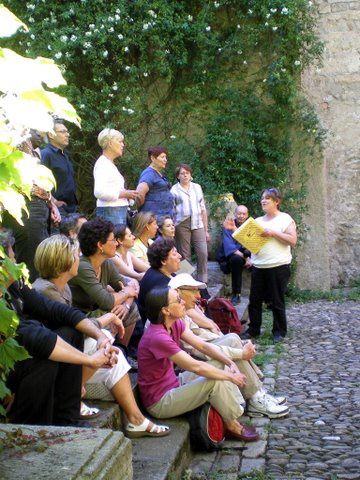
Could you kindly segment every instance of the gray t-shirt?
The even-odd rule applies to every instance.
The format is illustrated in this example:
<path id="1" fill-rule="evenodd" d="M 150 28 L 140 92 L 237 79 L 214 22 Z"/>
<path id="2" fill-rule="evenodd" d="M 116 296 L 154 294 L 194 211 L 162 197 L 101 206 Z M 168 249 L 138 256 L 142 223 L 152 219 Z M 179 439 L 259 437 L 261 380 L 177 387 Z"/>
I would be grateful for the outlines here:
<path id="1" fill-rule="evenodd" d="M 31 286 L 40 293 L 44 295 L 48 298 L 52 300 L 72 306 L 72 296 L 70 288 L 66 283 L 64 291 L 60 291 L 53 283 L 48 280 L 42 278 L 38 278 Z"/>
<path id="2" fill-rule="evenodd" d="M 120 274 L 117 270 L 111 259 L 105 260 L 101 267 L 101 276 L 99 281 L 88 257 L 82 256 L 80 262 L 77 276 L 70 280 L 69 284 L 73 299 L 73 306 L 77 307 L 86 312 L 89 312 L 98 309 L 109 311 L 114 307 L 114 295 L 106 289 L 109 284 L 116 292 L 121 290 L 120 282 L 126 285 L 128 282 Z"/>

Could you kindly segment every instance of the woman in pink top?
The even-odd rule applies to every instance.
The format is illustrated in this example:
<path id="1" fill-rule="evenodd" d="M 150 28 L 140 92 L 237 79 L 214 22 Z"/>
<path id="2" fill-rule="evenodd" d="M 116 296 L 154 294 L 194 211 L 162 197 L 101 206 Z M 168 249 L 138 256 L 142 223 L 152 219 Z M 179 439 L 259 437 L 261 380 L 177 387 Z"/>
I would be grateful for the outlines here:
<path id="1" fill-rule="evenodd" d="M 258 439 L 258 435 L 252 427 L 244 426 L 237 420 L 244 412 L 242 405 L 244 400 L 238 387 L 244 385 L 246 377 L 240 373 L 235 363 L 223 354 L 219 349 L 195 336 L 181 319 L 185 314 L 185 306 L 177 291 L 164 287 L 152 290 L 147 294 L 146 301 L 147 315 L 151 324 L 142 337 L 138 349 L 138 382 L 143 403 L 151 415 L 158 418 L 167 418 L 179 415 L 192 410 L 208 401 L 221 415 L 225 424 L 228 438 L 233 438 L 245 441 L 254 441 Z M 194 359 L 180 348 L 180 339 L 212 358 L 212 362 L 205 362 Z M 185 371 L 177 377 L 174 370 L 174 363 Z"/>

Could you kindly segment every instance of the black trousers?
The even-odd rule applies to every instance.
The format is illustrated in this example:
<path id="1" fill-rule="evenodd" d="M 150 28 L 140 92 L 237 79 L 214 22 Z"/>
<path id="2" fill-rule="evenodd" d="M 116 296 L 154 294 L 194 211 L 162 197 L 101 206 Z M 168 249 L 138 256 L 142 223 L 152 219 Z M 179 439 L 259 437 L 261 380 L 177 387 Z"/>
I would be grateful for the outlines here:
<path id="1" fill-rule="evenodd" d="M 242 286 L 242 274 L 245 263 L 245 259 L 236 254 L 232 254 L 227 260 L 231 270 L 232 286 L 232 291 L 233 295 L 241 294 Z"/>
<path id="2" fill-rule="evenodd" d="M 15 370 L 11 372 L 7 384 L 15 395 L 15 399 L 9 415 L 11 422 L 16 423 L 44 425 L 68 425 L 75 421 L 79 418 L 80 409 L 82 366 L 78 365 L 57 362 L 47 359 L 32 358 L 16 363 Z M 55 332 L 74 347 L 83 351 L 83 334 L 69 327 L 63 327 Z"/>
<path id="3" fill-rule="evenodd" d="M 35 196 L 33 196 L 27 203 L 29 214 L 28 218 L 24 212 L 23 217 L 24 226 L 22 226 L 9 214 L 4 215 L 4 220 L 3 225 L 8 228 L 12 229 L 15 240 L 15 252 L 17 263 L 25 262 L 28 268 L 30 275 L 30 281 L 33 282 L 38 276 L 34 264 L 34 258 L 37 247 L 45 238 L 49 237 L 50 227 L 50 211 L 45 201 Z"/>
<path id="4" fill-rule="evenodd" d="M 259 335 L 262 322 L 262 305 L 263 301 L 268 302 L 273 314 L 273 326 L 272 331 L 273 335 L 278 335 L 285 336 L 287 332 L 287 323 L 285 307 L 285 295 L 290 275 L 290 265 L 283 265 L 278 267 L 263 269 L 252 267 L 252 273 L 251 286 L 248 311 L 250 323 L 249 326 L 249 333 L 255 336 Z"/>

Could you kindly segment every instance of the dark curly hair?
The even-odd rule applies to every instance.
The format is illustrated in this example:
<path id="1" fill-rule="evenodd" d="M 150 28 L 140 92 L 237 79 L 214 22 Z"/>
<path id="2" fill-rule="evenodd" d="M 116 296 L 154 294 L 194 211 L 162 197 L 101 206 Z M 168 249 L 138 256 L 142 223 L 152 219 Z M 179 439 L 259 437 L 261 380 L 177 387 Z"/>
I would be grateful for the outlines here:
<path id="1" fill-rule="evenodd" d="M 174 241 L 167 239 L 159 239 L 154 242 L 148 249 L 147 254 L 149 262 L 151 267 L 158 270 L 162 267 L 162 262 L 166 260 L 168 256 L 170 251 L 175 247 Z"/>
<path id="2" fill-rule="evenodd" d="M 99 242 L 105 244 L 108 239 L 109 235 L 114 231 L 114 226 L 112 222 L 103 219 L 97 216 L 95 219 L 86 222 L 82 226 L 78 235 L 78 239 L 82 253 L 86 256 L 90 256 L 95 254 L 97 250 L 97 243 Z"/>

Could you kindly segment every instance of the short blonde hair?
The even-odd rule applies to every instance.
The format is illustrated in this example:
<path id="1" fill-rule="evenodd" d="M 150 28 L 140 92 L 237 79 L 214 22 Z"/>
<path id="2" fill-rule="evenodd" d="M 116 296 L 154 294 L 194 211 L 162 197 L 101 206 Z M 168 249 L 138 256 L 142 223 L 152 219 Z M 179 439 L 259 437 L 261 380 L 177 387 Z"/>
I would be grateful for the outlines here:
<path id="1" fill-rule="evenodd" d="M 124 136 L 120 131 L 113 129 L 109 128 L 105 128 L 99 133 L 98 138 L 98 143 L 99 145 L 103 150 L 107 148 L 111 140 L 115 138 L 120 138 L 120 140 L 124 140 Z"/>
<path id="2" fill-rule="evenodd" d="M 58 278 L 61 274 L 70 270 L 76 259 L 76 254 L 79 250 L 79 244 L 77 240 L 70 239 L 64 235 L 54 235 L 42 241 L 37 248 L 35 255 L 34 262 L 35 267 L 41 278 L 45 279 Z"/>

